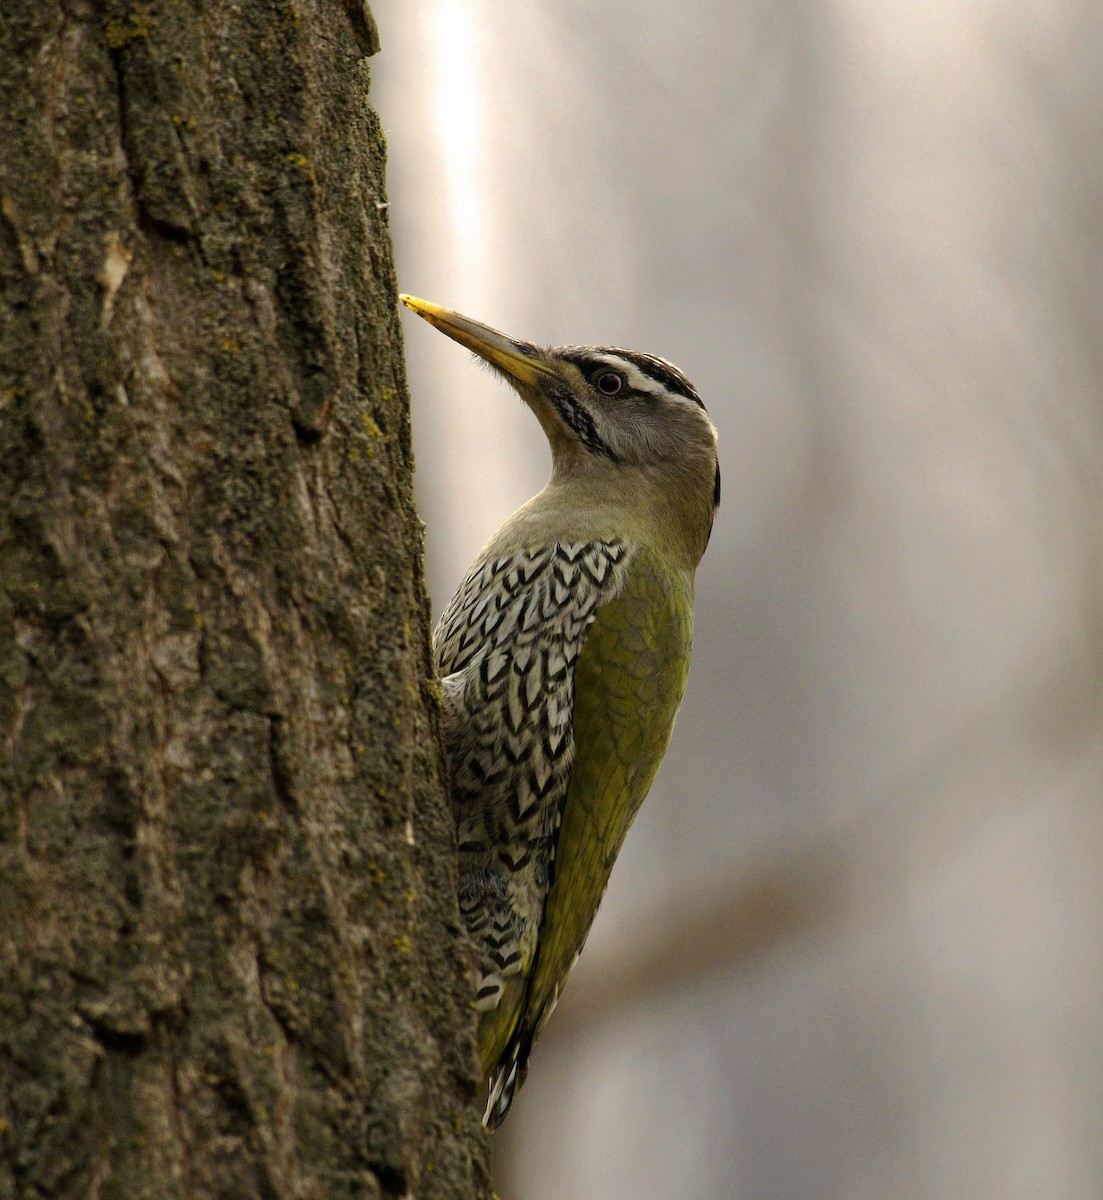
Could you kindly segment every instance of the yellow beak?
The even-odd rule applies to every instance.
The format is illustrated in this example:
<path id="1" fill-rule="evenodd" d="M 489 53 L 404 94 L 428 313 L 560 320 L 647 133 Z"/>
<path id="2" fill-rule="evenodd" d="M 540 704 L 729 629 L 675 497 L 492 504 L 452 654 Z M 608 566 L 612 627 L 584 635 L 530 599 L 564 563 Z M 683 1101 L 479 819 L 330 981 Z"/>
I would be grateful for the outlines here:
<path id="1" fill-rule="evenodd" d="M 527 343 L 517 341 L 490 327 L 441 306 L 402 293 L 399 298 L 403 304 L 441 331 L 514 379 L 529 386 L 537 386 L 541 379 L 554 376 L 556 372 L 536 355 L 532 346 Z"/>

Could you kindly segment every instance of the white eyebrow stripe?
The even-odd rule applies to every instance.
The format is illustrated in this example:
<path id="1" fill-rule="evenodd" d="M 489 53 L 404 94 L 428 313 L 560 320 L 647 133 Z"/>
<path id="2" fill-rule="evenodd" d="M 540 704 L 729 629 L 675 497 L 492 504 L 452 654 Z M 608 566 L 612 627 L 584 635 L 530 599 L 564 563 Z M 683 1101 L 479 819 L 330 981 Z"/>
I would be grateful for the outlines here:
<path id="1" fill-rule="evenodd" d="M 655 380 L 643 373 L 634 363 L 615 355 L 601 355 L 595 356 L 597 361 L 625 375 L 629 388 L 656 397 L 666 395 L 668 391 Z"/>

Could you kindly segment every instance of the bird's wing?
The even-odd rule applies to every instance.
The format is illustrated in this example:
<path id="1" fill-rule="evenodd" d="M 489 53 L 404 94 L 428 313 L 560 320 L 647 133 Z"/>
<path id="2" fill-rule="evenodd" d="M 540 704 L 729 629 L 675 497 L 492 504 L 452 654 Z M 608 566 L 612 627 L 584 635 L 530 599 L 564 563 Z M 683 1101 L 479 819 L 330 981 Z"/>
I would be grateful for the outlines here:
<path id="1" fill-rule="evenodd" d="M 479 957 L 480 1052 L 488 1076 L 495 1069 L 524 1012 L 545 902 L 554 875 L 557 832 L 574 760 L 573 712 L 576 667 L 589 627 L 626 580 L 634 553 L 623 542 L 596 541 L 572 543 L 551 543 L 486 558 L 475 565 L 441 619 L 434 639 L 444 702 L 444 728 L 459 853 L 459 904 Z"/>
<path id="2" fill-rule="evenodd" d="M 555 873 L 545 904 L 525 1003 L 493 1075 L 488 1120 L 493 1127 L 500 1123 L 526 1071 L 529 1051 L 555 1006 L 561 988 L 580 951 L 607 884 L 611 868 L 631 822 L 651 784 L 667 746 L 686 682 L 692 638 L 692 579 L 686 572 L 672 568 L 653 551 L 637 550 L 619 593 L 600 608 L 587 634 L 576 668 L 573 713 L 574 759 L 556 840 Z"/>

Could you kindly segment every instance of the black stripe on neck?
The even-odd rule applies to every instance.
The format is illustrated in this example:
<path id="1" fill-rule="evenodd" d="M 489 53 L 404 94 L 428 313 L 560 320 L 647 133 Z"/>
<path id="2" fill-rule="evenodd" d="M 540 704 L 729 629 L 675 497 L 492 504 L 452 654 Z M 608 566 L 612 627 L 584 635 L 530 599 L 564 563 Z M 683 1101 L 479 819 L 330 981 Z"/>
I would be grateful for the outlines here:
<path id="1" fill-rule="evenodd" d="M 594 454 L 606 457 L 615 462 L 619 461 L 618 457 L 603 440 L 598 433 L 590 413 L 582 405 L 565 384 L 560 386 L 548 387 L 547 393 L 559 416 L 587 450 Z"/>

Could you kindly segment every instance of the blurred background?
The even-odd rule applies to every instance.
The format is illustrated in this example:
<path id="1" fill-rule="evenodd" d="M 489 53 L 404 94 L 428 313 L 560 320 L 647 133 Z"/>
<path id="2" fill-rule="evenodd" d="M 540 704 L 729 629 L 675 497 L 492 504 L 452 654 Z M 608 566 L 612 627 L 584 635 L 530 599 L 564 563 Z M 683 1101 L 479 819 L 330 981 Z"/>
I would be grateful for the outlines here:
<path id="1" fill-rule="evenodd" d="M 671 751 L 623 851 L 587 949 L 533 1058 L 531 1077 L 495 1145 L 500 1193 L 509 1200 L 736 1197 L 740 1200 L 1070 1200 L 1103 1196 L 1103 11 L 1096 0 L 591 1 L 375 0 L 384 52 L 373 61 L 375 96 L 389 141 L 391 210 L 401 287 L 533 341 L 619 344 L 667 356 L 694 379 L 720 431 L 725 500 L 698 579 L 696 656 Z M 429 579 L 437 613 L 493 528 L 547 480 L 549 452 L 532 416 L 461 349 L 406 313 L 421 513 L 428 525 Z"/>

